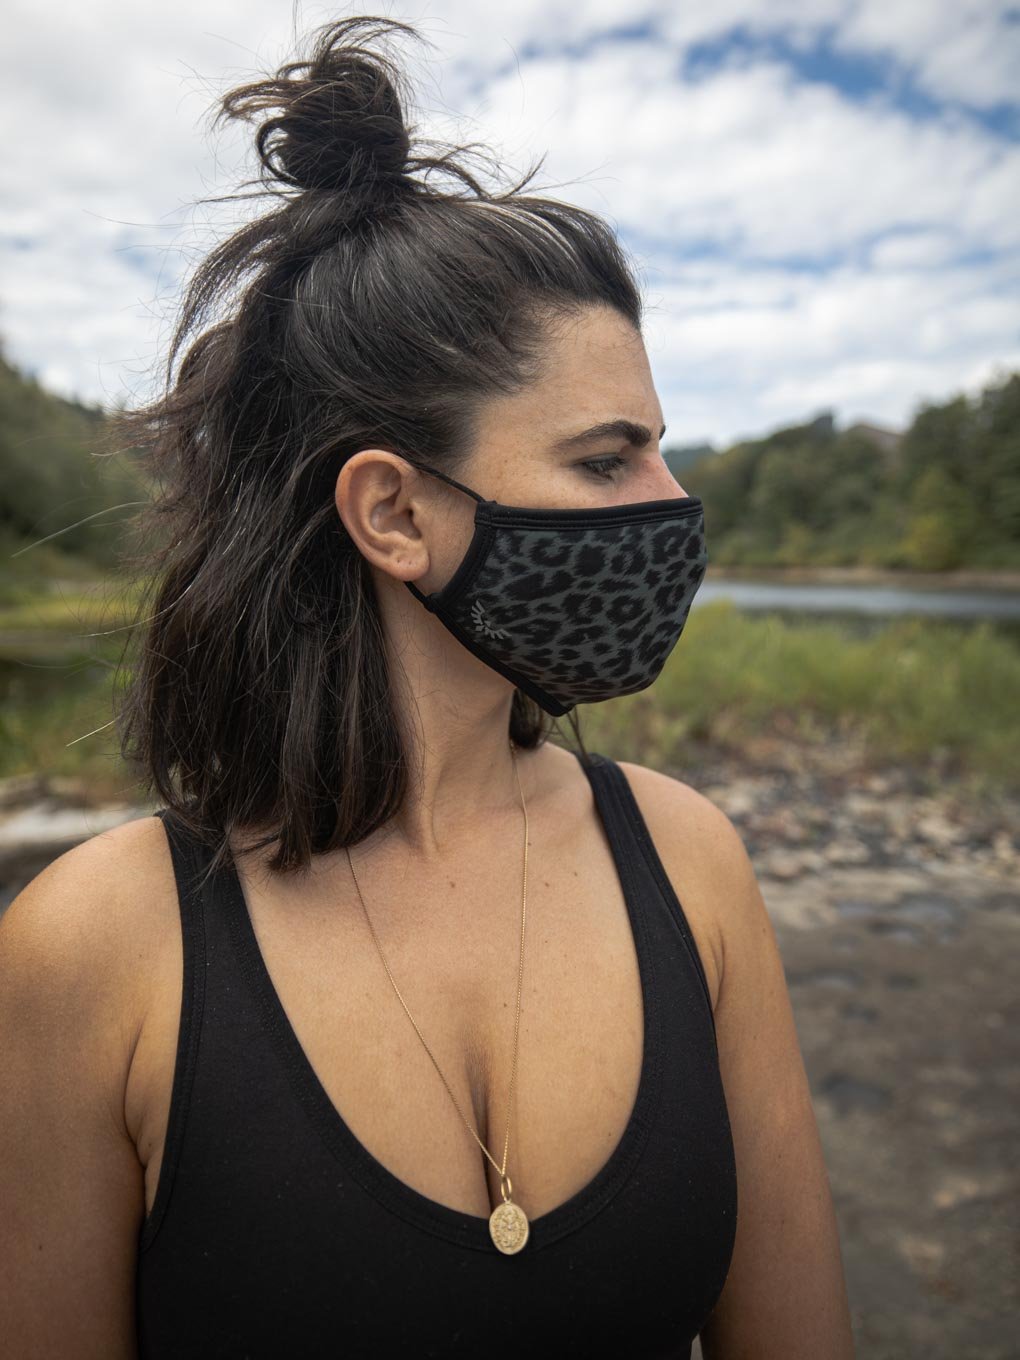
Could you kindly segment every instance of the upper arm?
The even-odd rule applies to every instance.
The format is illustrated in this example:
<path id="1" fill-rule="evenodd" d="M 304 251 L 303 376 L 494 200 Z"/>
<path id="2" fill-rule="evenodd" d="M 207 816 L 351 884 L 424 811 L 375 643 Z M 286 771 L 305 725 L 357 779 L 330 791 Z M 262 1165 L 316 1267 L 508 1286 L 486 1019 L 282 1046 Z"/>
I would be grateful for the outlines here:
<path id="1" fill-rule="evenodd" d="M 738 1182 L 738 1212 L 733 1256 L 724 1289 L 700 1337 L 705 1360 L 846 1360 L 855 1353 L 834 1205 L 776 935 L 743 841 L 725 812 L 689 786 L 652 770 L 641 769 L 650 829 L 681 902 L 714 921 L 721 963 L 715 1022 L 720 1066 L 733 1138 Z"/>
<path id="2" fill-rule="evenodd" d="M 136 935 L 128 910 L 128 885 L 137 893 L 138 847 L 152 840 L 151 829 L 130 823 L 94 837 L 58 858 L 24 889 L 0 920 L 0 1256 L 3 1278 L 0 1290 L 0 1331 L 20 1359 L 72 1354 L 78 1360 L 125 1360 L 136 1355 L 134 1305 L 137 1240 L 144 1211 L 143 1171 L 124 1120 L 125 1082 L 141 1022 Z"/>

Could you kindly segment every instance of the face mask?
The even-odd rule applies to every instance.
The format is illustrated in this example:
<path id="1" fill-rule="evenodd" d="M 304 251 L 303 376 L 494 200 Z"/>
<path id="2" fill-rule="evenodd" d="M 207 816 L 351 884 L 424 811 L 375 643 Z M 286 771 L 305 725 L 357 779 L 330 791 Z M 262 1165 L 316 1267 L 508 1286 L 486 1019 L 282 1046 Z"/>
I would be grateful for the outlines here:
<path id="1" fill-rule="evenodd" d="M 467 649 L 538 702 L 549 714 L 560 717 L 579 702 L 597 702 L 643 690 L 655 680 L 680 636 L 707 565 L 702 500 L 690 496 L 595 508 L 568 509 L 519 507 L 488 500 L 444 473 L 414 465 L 475 498 L 474 534 L 463 558 L 446 586 L 426 596 L 409 580 L 404 584 Z"/>

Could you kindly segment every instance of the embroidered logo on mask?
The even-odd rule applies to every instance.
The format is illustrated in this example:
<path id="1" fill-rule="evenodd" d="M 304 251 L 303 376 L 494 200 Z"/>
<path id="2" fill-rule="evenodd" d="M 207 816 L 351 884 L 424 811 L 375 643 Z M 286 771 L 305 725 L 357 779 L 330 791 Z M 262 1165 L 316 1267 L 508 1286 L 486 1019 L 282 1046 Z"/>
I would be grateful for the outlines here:
<path id="1" fill-rule="evenodd" d="M 475 632 L 490 638 L 508 639 L 507 633 L 492 626 L 486 617 L 480 601 L 476 598 L 472 605 L 471 614 Z"/>

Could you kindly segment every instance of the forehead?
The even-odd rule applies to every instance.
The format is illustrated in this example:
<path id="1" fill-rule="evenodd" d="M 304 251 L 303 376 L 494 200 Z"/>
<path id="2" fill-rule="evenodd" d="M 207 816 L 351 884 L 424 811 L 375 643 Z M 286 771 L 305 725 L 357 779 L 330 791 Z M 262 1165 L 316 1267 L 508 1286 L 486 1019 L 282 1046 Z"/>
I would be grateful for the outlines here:
<path id="1" fill-rule="evenodd" d="M 623 416 L 658 431 L 662 423 L 661 408 L 656 394 L 643 338 L 625 318 L 608 308 L 590 308 L 578 316 L 556 321 L 550 330 L 539 379 L 519 392 L 495 398 L 483 410 L 480 421 L 484 436 L 511 438 L 515 430 L 552 443 L 584 427 Z"/>
<path id="2" fill-rule="evenodd" d="M 610 308 L 587 308 L 577 316 L 555 321 L 550 327 L 544 353 L 543 372 L 534 387 L 536 392 L 548 394 L 577 383 L 611 384 L 614 393 L 621 385 L 638 383 L 650 385 L 651 379 L 643 337 L 629 322 Z"/>

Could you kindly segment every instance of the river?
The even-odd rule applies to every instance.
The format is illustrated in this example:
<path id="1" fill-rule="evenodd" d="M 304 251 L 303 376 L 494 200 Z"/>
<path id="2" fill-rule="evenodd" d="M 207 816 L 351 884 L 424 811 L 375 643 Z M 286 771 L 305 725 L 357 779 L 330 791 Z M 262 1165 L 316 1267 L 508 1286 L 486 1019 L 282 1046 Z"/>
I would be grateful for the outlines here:
<path id="1" fill-rule="evenodd" d="M 714 570 L 710 564 L 705 578 L 695 598 L 694 607 L 720 599 L 729 599 L 740 609 L 839 614 L 862 614 L 883 616 L 920 615 L 972 620 L 1020 621 L 1020 584 L 1007 588 L 978 588 L 968 585 L 946 585 L 942 577 L 933 577 L 931 584 L 917 584 L 915 576 L 910 584 L 835 581 L 783 580 L 742 577 L 725 570 Z"/>

